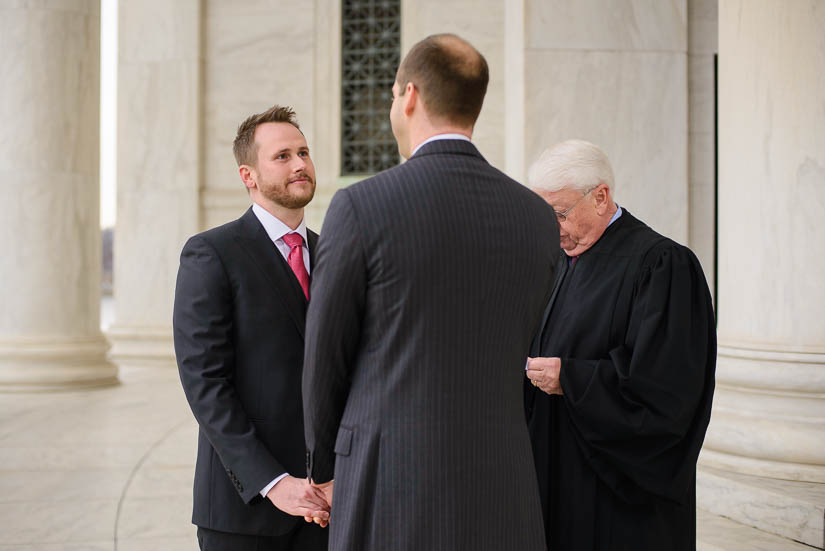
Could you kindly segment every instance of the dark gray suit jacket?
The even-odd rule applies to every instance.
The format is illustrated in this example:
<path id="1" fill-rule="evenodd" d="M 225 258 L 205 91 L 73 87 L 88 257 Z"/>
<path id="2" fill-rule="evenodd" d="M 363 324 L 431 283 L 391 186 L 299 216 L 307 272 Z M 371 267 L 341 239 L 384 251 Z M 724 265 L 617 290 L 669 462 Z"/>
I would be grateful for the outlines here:
<path id="1" fill-rule="evenodd" d="M 303 384 L 309 472 L 318 483 L 335 478 L 330 550 L 539 550 L 545 547 L 537 485 L 524 415 L 522 393 L 525 359 L 552 286 L 559 244 L 554 213 L 541 198 L 489 165 L 471 143 L 459 140 L 440 140 L 425 145 L 408 162 L 336 193 L 330 206 L 319 243 L 308 316 Z"/>
<path id="2" fill-rule="evenodd" d="M 173 321 L 175 350 L 183 389 L 200 427 L 194 485 L 193 524 L 228 533 L 273 536 L 284 534 L 294 527 L 299 518 L 284 514 L 258 493 L 277 476 L 285 472 L 302 477 L 305 471 L 305 447 L 301 396 L 300 392 L 307 302 L 296 277 L 250 208 L 240 219 L 191 237 L 183 248 L 177 280 Z M 312 265 L 318 236 L 308 230 L 308 244 Z"/>

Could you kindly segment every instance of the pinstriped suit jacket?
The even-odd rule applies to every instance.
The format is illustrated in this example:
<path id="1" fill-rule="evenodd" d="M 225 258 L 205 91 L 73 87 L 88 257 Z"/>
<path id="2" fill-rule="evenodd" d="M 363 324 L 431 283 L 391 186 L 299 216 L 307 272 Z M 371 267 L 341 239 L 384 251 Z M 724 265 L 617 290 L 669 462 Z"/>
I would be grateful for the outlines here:
<path id="1" fill-rule="evenodd" d="M 308 314 L 303 389 L 308 468 L 316 483 L 336 478 L 329 549 L 342 551 L 395 550 L 537 550 L 546 548 L 535 471 L 524 416 L 522 390 L 524 362 L 552 287 L 559 243 L 554 213 L 541 198 L 489 165 L 470 142 L 444 139 L 426 144 L 408 162 L 335 193 L 319 241 Z"/>

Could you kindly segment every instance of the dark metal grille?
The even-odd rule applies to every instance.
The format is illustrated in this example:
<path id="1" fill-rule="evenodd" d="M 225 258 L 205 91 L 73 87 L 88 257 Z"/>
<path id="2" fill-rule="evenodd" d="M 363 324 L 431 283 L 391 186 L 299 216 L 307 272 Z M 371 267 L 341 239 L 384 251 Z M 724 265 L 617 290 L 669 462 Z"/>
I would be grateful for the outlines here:
<path id="1" fill-rule="evenodd" d="M 389 116 L 392 99 L 391 90 L 400 58 L 400 0 L 342 0 L 342 101 L 341 170 L 343 175 L 372 174 L 396 165 L 399 161 L 397 146 L 392 133 Z"/>

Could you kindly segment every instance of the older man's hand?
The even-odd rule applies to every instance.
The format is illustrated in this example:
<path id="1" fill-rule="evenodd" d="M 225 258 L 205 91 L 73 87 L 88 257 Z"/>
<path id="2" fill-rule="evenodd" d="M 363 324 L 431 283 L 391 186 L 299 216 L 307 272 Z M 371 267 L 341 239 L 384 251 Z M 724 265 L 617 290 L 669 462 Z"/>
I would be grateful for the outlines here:
<path id="1" fill-rule="evenodd" d="M 527 377 L 540 389 L 548 394 L 553 394 L 562 395 L 563 391 L 560 384 L 560 376 L 561 362 L 559 357 L 541 358 L 528 358 Z"/>

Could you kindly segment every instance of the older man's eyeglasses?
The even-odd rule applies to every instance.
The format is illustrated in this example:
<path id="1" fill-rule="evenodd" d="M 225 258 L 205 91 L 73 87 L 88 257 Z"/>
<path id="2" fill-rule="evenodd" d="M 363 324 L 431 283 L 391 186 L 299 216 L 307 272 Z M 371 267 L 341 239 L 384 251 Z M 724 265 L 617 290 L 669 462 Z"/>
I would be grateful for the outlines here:
<path id="1" fill-rule="evenodd" d="M 598 184 L 588 190 L 576 201 L 568 208 L 563 211 L 558 211 L 554 210 L 556 217 L 559 222 L 564 222 L 571 211 L 588 195 L 598 187 Z"/>

